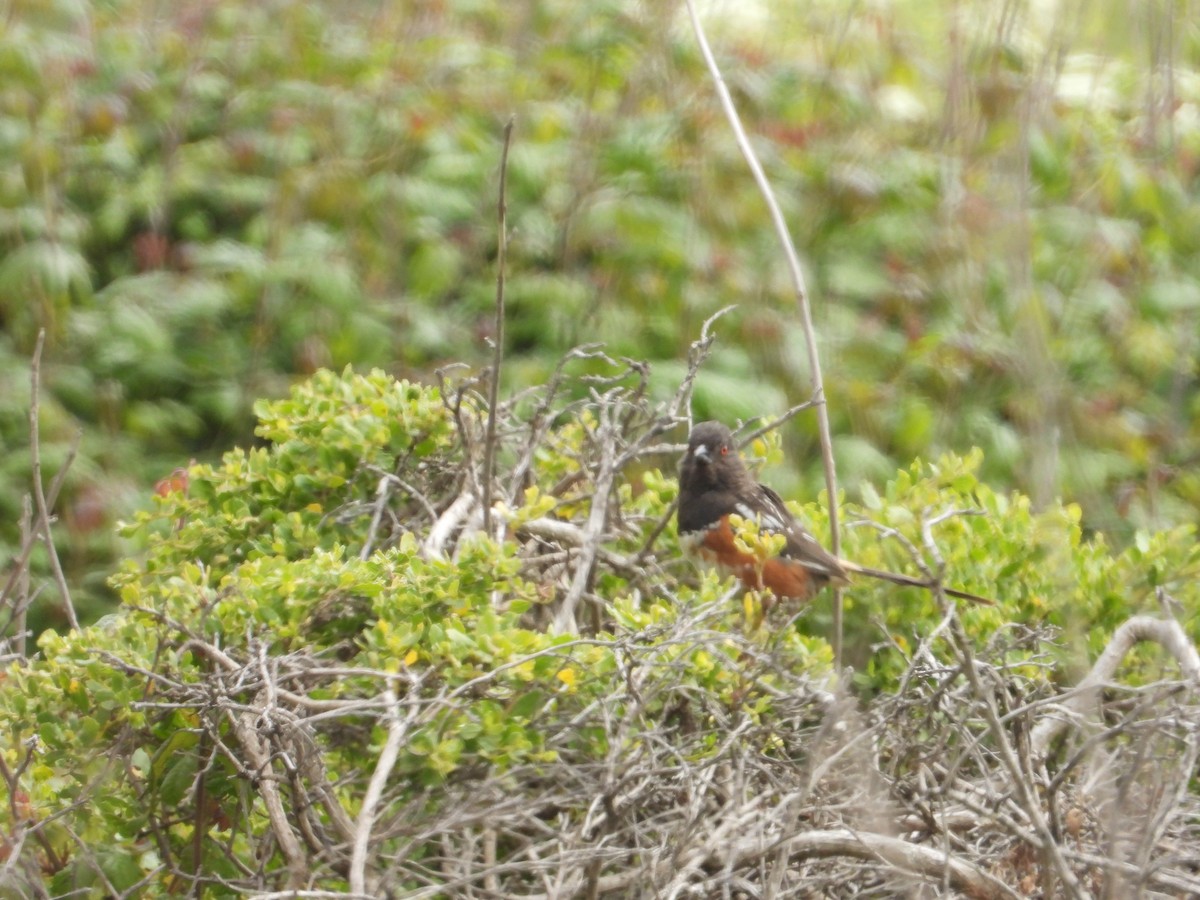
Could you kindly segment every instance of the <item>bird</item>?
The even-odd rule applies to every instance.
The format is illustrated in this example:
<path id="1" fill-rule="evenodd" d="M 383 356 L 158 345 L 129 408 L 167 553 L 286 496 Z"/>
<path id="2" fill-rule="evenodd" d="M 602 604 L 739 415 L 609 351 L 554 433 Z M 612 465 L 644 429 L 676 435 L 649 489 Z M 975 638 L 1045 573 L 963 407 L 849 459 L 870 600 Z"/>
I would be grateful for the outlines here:
<path id="1" fill-rule="evenodd" d="M 851 574 L 864 575 L 900 585 L 934 589 L 936 582 L 862 566 L 832 554 L 794 518 L 777 492 L 753 478 L 738 454 L 731 431 L 717 420 L 695 424 L 689 435 L 687 448 L 680 462 L 677 525 L 682 545 L 692 554 L 736 575 L 748 590 L 769 591 L 774 600 L 763 599 L 764 612 L 777 600 L 809 600 L 826 585 L 847 585 Z M 779 554 L 765 558 L 739 548 L 731 515 L 757 522 L 760 532 L 783 536 L 784 542 Z M 953 588 L 942 588 L 947 595 L 991 606 L 991 599 Z"/>

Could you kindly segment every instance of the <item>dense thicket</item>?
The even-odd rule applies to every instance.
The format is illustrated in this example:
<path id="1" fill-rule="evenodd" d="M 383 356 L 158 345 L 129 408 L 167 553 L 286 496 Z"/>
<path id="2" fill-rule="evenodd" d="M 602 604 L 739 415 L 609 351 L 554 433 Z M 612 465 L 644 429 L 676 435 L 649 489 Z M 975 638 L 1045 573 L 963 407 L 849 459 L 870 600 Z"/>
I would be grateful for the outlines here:
<path id="1" fill-rule="evenodd" d="M 1055 687 L 1136 608 L 1156 609 L 1156 585 L 1194 608 L 1198 548 L 1167 533 L 1119 555 L 1081 537 L 1077 512 L 1057 506 L 1035 515 L 1026 497 L 995 494 L 976 479 L 979 457 L 912 468 L 850 514 L 847 553 L 870 564 L 935 571 L 998 602 L 957 612 L 935 593 L 864 582 L 849 591 L 848 654 L 860 672 L 832 673 L 825 598 L 805 610 L 776 605 L 765 618 L 758 598 L 684 563 L 672 529 L 662 530 L 678 486 L 660 467 L 661 435 L 680 403 L 648 404 L 642 372 L 594 357 L 609 376 L 585 401 L 567 402 L 585 383 L 572 375 L 500 408 L 493 527 L 481 531 L 484 409 L 469 382 L 429 389 L 383 376 L 319 373 L 283 401 L 259 406 L 261 447 L 193 468 L 129 528 L 148 551 L 118 575 L 122 610 L 79 632 L 43 634 L 38 654 L 8 668 L 0 695 L 0 891 L 19 897 L 291 896 L 503 897 L 771 895 L 887 896 L 921 885 L 956 896 L 1084 895 L 1148 888 L 1196 892 L 1196 795 L 1188 789 L 1200 748 L 1195 691 L 1200 659 L 1172 619 L 1139 620 L 1137 636 L 1166 643 L 1171 653 L 1119 654 L 1097 678 L 1132 685 L 1072 698 Z M 796 511 L 821 527 L 820 506 Z"/>

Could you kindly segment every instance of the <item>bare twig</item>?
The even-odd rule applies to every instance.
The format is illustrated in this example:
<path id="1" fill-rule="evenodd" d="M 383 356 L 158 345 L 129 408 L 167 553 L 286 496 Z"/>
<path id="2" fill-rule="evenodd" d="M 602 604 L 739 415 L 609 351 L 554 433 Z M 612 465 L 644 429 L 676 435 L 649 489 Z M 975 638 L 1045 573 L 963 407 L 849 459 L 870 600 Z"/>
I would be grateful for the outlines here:
<path id="1" fill-rule="evenodd" d="M 256 711 L 240 711 L 229 709 L 228 718 L 246 761 L 252 781 L 264 805 L 273 834 L 286 863 L 288 872 L 287 887 L 299 889 L 307 882 L 309 870 L 304 851 L 292 827 L 286 806 L 279 791 L 267 742 L 258 732 L 256 724 L 258 716 Z"/>
<path id="2" fill-rule="evenodd" d="M 30 447 L 31 451 L 33 492 L 38 513 L 36 530 L 40 529 L 50 564 L 53 577 L 58 587 L 70 627 L 75 631 L 80 627 L 71 598 L 70 591 L 57 554 L 51 526 L 50 509 L 42 482 L 39 425 L 40 368 L 45 335 L 45 329 L 40 329 L 31 364 Z"/>
<path id="3" fill-rule="evenodd" d="M 901 870 L 932 878 L 947 876 L 953 888 L 979 898 L 1017 898 L 1021 896 L 979 867 L 937 848 L 914 844 L 891 836 L 840 829 L 836 830 L 806 832 L 786 838 L 778 844 L 780 850 L 786 849 L 793 858 L 816 858 L 844 856 L 867 860 L 883 860 Z M 768 849 L 752 839 L 734 844 L 733 852 L 745 856 L 764 853 Z"/>
<path id="4" fill-rule="evenodd" d="M 423 545 L 423 551 L 427 557 L 440 557 L 444 555 L 444 548 L 453 533 L 471 513 L 475 506 L 476 498 L 469 489 L 465 489 L 437 519 L 427 535 Z"/>
<path id="5" fill-rule="evenodd" d="M 616 473 L 614 465 L 616 435 L 610 412 L 605 405 L 600 410 L 600 421 L 595 434 L 599 452 L 591 507 L 585 528 L 585 540 L 570 588 L 554 620 L 555 631 L 560 634 L 578 631 L 575 613 L 578 605 L 593 578 L 595 562 L 600 550 L 600 543 L 607 519 L 613 485 Z"/>
<path id="6" fill-rule="evenodd" d="M 589 542 L 589 533 L 582 528 L 566 521 L 546 518 L 539 518 L 520 523 L 517 527 L 517 532 L 568 544 L 574 547 L 585 547 Z M 601 546 L 597 550 L 598 556 L 608 565 L 620 571 L 633 572 L 638 568 L 635 561 Z"/>
<path id="7" fill-rule="evenodd" d="M 741 151 L 769 210 L 773 225 L 781 244 L 792 280 L 804 333 L 812 383 L 812 402 L 816 407 L 819 434 L 828 499 L 830 530 L 829 550 L 835 556 L 840 556 L 840 543 L 837 483 L 828 413 L 814 325 L 803 271 L 786 223 L 771 186 L 742 124 L 734 102 L 710 47 L 693 0 L 685 0 L 697 41 L 710 73 L 723 109 Z M 841 589 L 835 591 L 833 606 L 833 642 L 835 665 L 840 668 L 842 652 L 843 608 Z"/>
<path id="8" fill-rule="evenodd" d="M 511 116 L 504 128 L 501 158 L 497 209 L 498 215 L 497 278 L 493 343 L 493 362 L 489 385 L 488 413 L 485 440 L 483 473 L 481 486 L 483 525 L 484 532 L 491 537 L 491 500 L 496 448 L 496 423 L 504 340 L 505 306 L 504 292 L 507 239 L 506 216 L 507 212 L 506 193 L 508 158 L 515 118 Z"/>
<path id="9" fill-rule="evenodd" d="M 691 407 L 692 392 L 695 380 L 701 367 L 709 355 L 716 336 L 710 329 L 716 321 L 734 309 L 735 305 L 727 305 L 709 316 L 702 325 L 700 337 L 689 346 L 687 371 L 668 407 L 668 415 L 677 416 L 686 408 L 686 418 L 689 429 L 694 422 Z"/>
<path id="10" fill-rule="evenodd" d="M 391 479 L 384 474 L 378 481 L 372 519 L 366 539 L 360 552 L 360 559 L 365 560 L 369 558 L 375 541 L 377 537 L 383 514 L 391 490 Z"/>
<path id="11" fill-rule="evenodd" d="M 541 389 L 541 397 L 530 418 L 524 447 L 513 470 L 508 498 L 510 505 L 516 505 L 532 468 L 535 456 L 556 417 L 552 410 L 565 374 L 566 366 L 574 360 L 593 358 L 600 349 L 600 344 L 583 344 L 572 349 L 559 360 L 551 377 Z"/>
<path id="12" fill-rule="evenodd" d="M 30 601 L 30 583 L 28 566 L 21 562 L 15 571 L 19 573 L 17 596 L 11 600 L 13 604 L 12 615 L 15 619 L 14 648 L 19 657 L 26 658 L 26 648 L 27 612 Z M 29 494 L 24 494 L 23 499 L 19 531 L 23 548 L 32 546 L 34 539 L 32 519 L 32 502 Z"/>
<path id="13" fill-rule="evenodd" d="M 691 870 L 702 864 L 721 864 L 732 858 L 738 867 L 773 856 L 776 867 L 783 861 L 793 864 L 801 860 L 842 857 L 885 863 L 903 871 L 930 878 L 949 877 L 951 886 L 973 897 L 1014 899 L 1022 896 L 980 868 L 938 849 L 912 843 L 886 835 L 842 829 L 801 832 L 780 840 L 766 842 L 755 838 L 731 841 L 718 852 L 692 854 L 689 859 Z M 678 878 L 679 863 L 670 859 L 659 862 L 653 874 L 638 869 L 599 878 L 596 885 L 596 895 L 618 893 L 663 877 L 668 872 L 676 875 L 676 893 L 686 882 Z M 548 900 L 549 894 L 524 895 L 523 900 Z"/>
<path id="14" fill-rule="evenodd" d="M 931 568 L 926 559 L 913 542 L 896 529 L 870 520 L 861 520 L 849 523 L 849 527 L 866 526 L 874 529 L 886 538 L 893 538 L 901 544 L 925 577 L 920 578 L 865 566 L 847 559 L 840 560 L 844 568 L 851 572 L 902 586 L 910 586 L 932 591 L 983 605 L 995 606 L 995 599 L 941 584 L 941 578 L 945 565 L 940 552 L 933 537 L 933 527 L 949 518 L 960 515 L 980 515 L 978 511 L 953 509 L 930 519 L 922 519 L 922 535 L 928 556 L 933 559 L 936 570 Z"/>
<path id="15" fill-rule="evenodd" d="M 405 718 L 401 718 L 399 698 L 390 686 L 385 689 L 385 696 L 389 706 L 388 735 L 365 793 L 357 821 L 350 863 L 349 883 L 351 892 L 358 894 L 366 894 L 365 871 L 369 846 L 380 800 L 397 759 L 412 719 L 411 715 Z"/>
<path id="16" fill-rule="evenodd" d="M 1045 716 L 1032 731 L 1031 744 L 1034 755 L 1040 757 L 1045 755 L 1054 739 L 1073 721 L 1081 720 L 1095 707 L 1097 694 L 1100 688 L 1111 679 L 1121 662 L 1135 644 L 1145 641 L 1157 642 L 1175 658 L 1185 678 L 1200 684 L 1200 654 L 1177 621 L 1157 619 L 1147 616 L 1138 616 L 1128 620 L 1119 627 L 1087 675 L 1057 708 L 1061 714 Z"/>
<path id="17" fill-rule="evenodd" d="M 800 412 L 813 407 L 815 402 L 810 400 L 793 406 L 784 413 L 769 420 L 753 431 L 739 438 L 738 444 L 739 448 L 747 446 L 763 435 L 778 428 Z"/>
<path id="18" fill-rule="evenodd" d="M 1082 897 L 1082 889 L 1077 876 L 1067 864 L 1053 835 L 1034 784 L 1033 773 L 1022 767 L 1020 758 L 997 712 L 994 694 L 982 681 L 976 659 L 959 617 L 955 614 L 950 621 L 955 648 L 975 697 L 979 700 L 1001 763 L 1023 812 L 1027 815 L 1041 844 L 1047 870 L 1043 877 L 1048 878 L 1050 871 L 1062 881 L 1064 889 L 1068 897 Z"/>

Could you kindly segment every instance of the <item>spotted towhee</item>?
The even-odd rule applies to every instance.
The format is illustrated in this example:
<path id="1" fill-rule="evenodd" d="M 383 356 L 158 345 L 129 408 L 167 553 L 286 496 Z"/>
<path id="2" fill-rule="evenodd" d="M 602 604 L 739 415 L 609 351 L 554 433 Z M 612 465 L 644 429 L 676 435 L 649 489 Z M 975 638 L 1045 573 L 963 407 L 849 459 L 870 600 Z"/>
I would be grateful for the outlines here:
<path id="1" fill-rule="evenodd" d="M 776 599 L 808 599 L 828 583 L 845 584 L 850 573 L 870 576 L 901 585 L 933 588 L 934 582 L 865 567 L 834 557 L 793 517 L 778 494 L 770 488 L 757 482 L 741 462 L 730 430 L 718 421 L 698 423 L 692 430 L 680 468 L 680 489 L 677 519 L 680 538 L 686 546 L 702 558 L 738 576 L 748 590 L 768 589 Z M 732 515 L 757 522 L 761 531 L 784 536 L 786 542 L 778 555 L 765 559 L 739 549 L 730 519 Z M 945 594 L 989 605 L 993 601 L 961 590 L 945 588 Z"/>

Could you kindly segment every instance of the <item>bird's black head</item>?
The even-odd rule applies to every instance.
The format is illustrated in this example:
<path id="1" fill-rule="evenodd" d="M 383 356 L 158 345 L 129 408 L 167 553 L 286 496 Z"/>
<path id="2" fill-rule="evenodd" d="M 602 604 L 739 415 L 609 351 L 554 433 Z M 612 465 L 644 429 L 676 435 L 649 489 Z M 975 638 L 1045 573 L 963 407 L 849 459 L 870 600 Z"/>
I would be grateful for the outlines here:
<path id="1" fill-rule="evenodd" d="M 687 456 L 693 459 L 700 464 L 709 464 L 718 458 L 735 452 L 732 433 L 724 424 L 716 421 L 705 421 L 694 426 L 689 436 L 688 443 Z"/>
<path id="2" fill-rule="evenodd" d="M 689 436 L 687 450 L 681 462 L 680 473 L 681 485 L 692 485 L 696 487 L 709 487 L 730 479 L 741 469 L 732 433 L 724 424 L 714 421 L 706 421 L 694 426 Z"/>
<path id="3" fill-rule="evenodd" d="M 729 428 L 718 422 L 709 421 L 697 424 L 690 432 L 687 449 L 681 461 L 679 475 L 680 492 L 677 518 L 680 534 L 707 529 L 722 516 L 736 510 L 739 497 L 743 495 L 753 496 L 755 484 L 742 463 Z"/>

